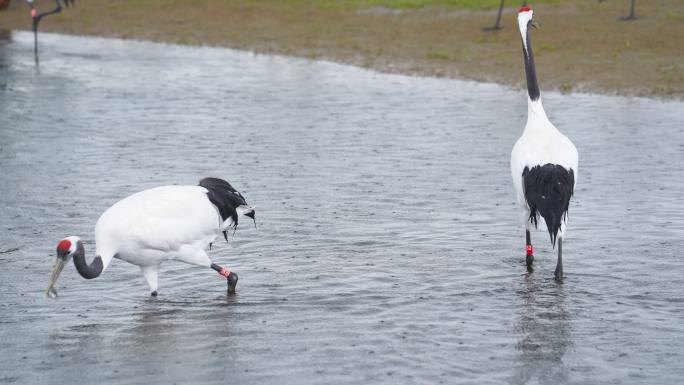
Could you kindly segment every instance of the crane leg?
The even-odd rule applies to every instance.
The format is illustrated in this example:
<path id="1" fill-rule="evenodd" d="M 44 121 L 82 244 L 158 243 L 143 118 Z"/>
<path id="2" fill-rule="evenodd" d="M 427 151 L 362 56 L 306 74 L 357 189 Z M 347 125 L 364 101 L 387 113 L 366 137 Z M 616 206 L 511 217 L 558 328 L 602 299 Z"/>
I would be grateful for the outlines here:
<path id="1" fill-rule="evenodd" d="M 631 20 L 636 20 L 635 11 L 635 0 L 631 0 L 630 5 L 630 12 L 628 16 L 623 17 L 619 18 L 624 21 Z"/>
<path id="2" fill-rule="evenodd" d="M 227 268 L 214 263 L 212 261 L 205 251 L 202 250 L 193 255 L 189 256 L 182 256 L 176 257 L 179 259 L 187 263 L 200 266 L 206 267 L 210 267 L 221 275 L 227 279 L 228 287 L 228 294 L 235 294 L 235 290 L 237 283 L 238 279 L 238 275 Z"/>
<path id="3" fill-rule="evenodd" d="M 36 18 L 33 18 L 33 27 L 32 27 L 34 35 L 34 58 L 36 66 L 40 65 L 39 64 L 38 51 L 38 43 L 37 30 L 38 22 Z"/>
<path id="4" fill-rule="evenodd" d="M 533 273 L 533 261 L 534 263 L 533 247 L 531 241 L 531 236 L 530 232 L 532 224 L 530 220 L 530 215 L 531 213 L 528 207 L 527 209 L 522 210 L 521 215 L 522 213 L 522 219 L 525 225 L 526 235 L 526 265 L 528 273 Z"/>
<path id="5" fill-rule="evenodd" d="M 526 229 L 526 264 L 528 272 L 533 272 L 533 261 L 534 263 L 533 247 L 531 243 L 531 237 L 529 229 Z"/>
<path id="6" fill-rule="evenodd" d="M 494 26 L 490 27 L 486 27 L 482 29 L 485 31 L 496 31 L 501 29 L 500 23 L 505 0 L 501 0 L 500 5 L 498 12 L 496 21 Z"/>
<path id="7" fill-rule="evenodd" d="M 150 288 L 151 296 L 156 297 L 158 293 L 157 294 L 158 286 L 158 275 L 159 265 L 152 265 L 150 266 L 141 266 L 141 270 Z"/>
<path id="8" fill-rule="evenodd" d="M 556 281 L 562 281 L 563 277 L 562 256 L 562 239 L 560 236 L 558 239 L 558 256 L 557 263 L 554 276 Z"/>

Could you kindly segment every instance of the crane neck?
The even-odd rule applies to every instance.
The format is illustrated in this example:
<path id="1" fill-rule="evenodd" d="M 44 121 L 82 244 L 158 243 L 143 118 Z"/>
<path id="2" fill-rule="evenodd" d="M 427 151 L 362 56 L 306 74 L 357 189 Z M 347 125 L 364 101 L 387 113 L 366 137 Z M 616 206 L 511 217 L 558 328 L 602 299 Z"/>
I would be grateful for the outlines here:
<path id="1" fill-rule="evenodd" d="M 533 51 L 529 31 L 529 23 L 519 25 L 520 29 L 523 48 L 523 56 L 525 69 L 526 79 L 529 101 L 532 102 L 540 101 L 540 92 L 537 78 Z"/>
<path id="2" fill-rule="evenodd" d="M 79 240 L 77 243 L 77 248 L 73 255 L 73 260 L 76 268 L 78 272 L 83 278 L 88 279 L 92 279 L 98 277 L 102 273 L 104 265 L 102 259 L 99 255 L 94 258 L 91 264 L 88 264 L 85 257 L 85 251 L 82 242 Z"/>
<path id="3" fill-rule="evenodd" d="M 61 12 L 62 8 L 59 0 L 55 0 L 56 6 L 56 7 L 49 11 L 42 13 L 37 13 L 37 11 L 33 5 L 31 5 L 31 13 L 34 20 L 37 20 L 36 25 L 37 27 L 38 22 L 45 16 Z"/>
<path id="4" fill-rule="evenodd" d="M 527 123 L 524 131 L 529 134 L 537 135 L 545 133 L 556 132 L 557 130 L 547 117 L 540 98 L 535 101 L 528 99 L 528 114 Z"/>

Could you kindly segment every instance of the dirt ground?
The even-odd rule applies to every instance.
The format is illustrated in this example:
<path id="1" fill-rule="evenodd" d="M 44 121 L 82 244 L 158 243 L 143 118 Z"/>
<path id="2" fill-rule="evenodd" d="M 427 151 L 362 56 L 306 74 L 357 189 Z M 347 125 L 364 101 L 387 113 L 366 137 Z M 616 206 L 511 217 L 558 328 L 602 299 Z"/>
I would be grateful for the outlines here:
<path id="1" fill-rule="evenodd" d="M 184 44 L 222 46 L 264 53 L 272 53 L 331 60 L 391 72 L 490 81 L 517 86 L 524 81 L 520 41 L 515 19 L 518 4 L 509 1 L 503 17 L 503 30 L 488 33 L 482 28 L 494 24 L 496 10 L 468 10 L 444 6 L 398 9 L 362 6 L 322 7 L 320 1 L 246 0 L 211 1 L 151 0 L 120 1 L 102 0 L 84 0 L 56 15 L 47 16 L 41 23 L 40 31 L 151 40 Z M 661 0 L 637 1 L 635 22 L 617 20 L 628 12 L 629 2 L 625 0 L 577 0 L 535 5 L 535 17 L 543 26 L 532 35 L 541 86 L 545 89 L 558 89 L 563 92 L 586 91 L 614 94 L 684 98 L 684 0 Z M 13 0 L 7 10 L 0 11 L 0 29 L 30 29 L 32 23 L 25 1 Z M 36 0 L 40 10 L 51 9 L 53 1 Z"/>

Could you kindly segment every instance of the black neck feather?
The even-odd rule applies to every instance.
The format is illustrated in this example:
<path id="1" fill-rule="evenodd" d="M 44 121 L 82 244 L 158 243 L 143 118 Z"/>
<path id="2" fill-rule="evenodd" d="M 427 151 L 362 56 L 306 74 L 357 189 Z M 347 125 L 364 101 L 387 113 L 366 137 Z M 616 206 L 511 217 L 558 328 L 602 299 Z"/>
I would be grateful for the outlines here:
<path id="1" fill-rule="evenodd" d="M 98 277 L 101 273 L 103 269 L 103 264 L 102 260 L 100 256 L 96 256 L 90 265 L 87 264 L 85 257 L 85 253 L 84 248 L 80 240 L 77 245 L 77 249 L 73 256 L 74 263 L 78 272 L 83 278 L 88 279 L 92 279 Z"/>
<path id="2" fill-rule="evenodd" d="M 526 32 L 526 44 L 527 45 L 523 44 L 523 52 L 525 69 L 528 93 L 530 100 L 535 101 L 540 98 L 540 92 L 537 79 L 535 67 L 534 58 L 529 32 L 529 23 Z"/>

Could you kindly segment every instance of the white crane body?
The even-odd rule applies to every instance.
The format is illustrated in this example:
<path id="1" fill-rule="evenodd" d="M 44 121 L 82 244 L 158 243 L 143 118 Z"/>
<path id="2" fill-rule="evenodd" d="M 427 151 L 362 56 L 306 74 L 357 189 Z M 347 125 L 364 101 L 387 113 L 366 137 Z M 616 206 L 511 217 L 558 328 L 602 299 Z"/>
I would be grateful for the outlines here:
<path id="1" fill-rule="evenodd" d="M 159 266 L 163 261 L 175 259 L 191 264 L 211 268 L 228 279 L 229 292 L 234 292 L 238 276 L 226 268 L 213 263 L 207 253 L 207 249 L 221 232 L 227 240 L 226 230 L 230 227 L 236 228 L 240 214 L 255 219 L 255 209 L 248 205 L 243 196 L 226 181 L 216 178 L 201 179 L 199 186 L 162 186 L 135 193 L 115 203 L 100 216 L 95 227 L 96 254 L 91 263 L 86 263 L 85 250 L 80 238 L 73 236 L 62 239 L 57 246 L 57 261 L 46 294 L 55 293 L 53 286 L 66 262 L 72 258 L 79 274 L 88 279 L 96 278 L 107 268 L 114 258 L 125 261 L 140 267 L 153 295 L 157 295 Z"/>

